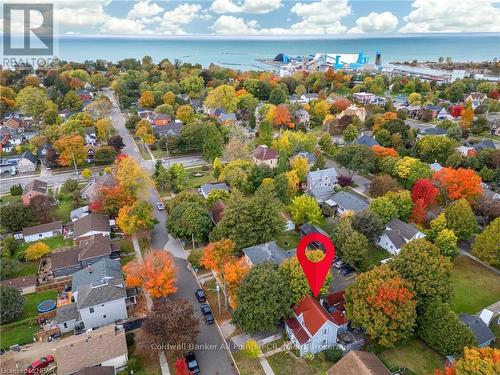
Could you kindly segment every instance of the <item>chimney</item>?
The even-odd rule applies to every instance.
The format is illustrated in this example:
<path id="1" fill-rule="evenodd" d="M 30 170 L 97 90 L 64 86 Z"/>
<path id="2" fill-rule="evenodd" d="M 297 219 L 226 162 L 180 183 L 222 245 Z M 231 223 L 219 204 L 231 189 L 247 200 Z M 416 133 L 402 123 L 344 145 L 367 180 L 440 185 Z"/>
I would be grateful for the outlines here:
<path id="1" fill-rule="evenodd" d="M 92 266 L 93 265 L 89 264 L 87 266 L 87 270 L 91 275 L 92 271 Z"/>

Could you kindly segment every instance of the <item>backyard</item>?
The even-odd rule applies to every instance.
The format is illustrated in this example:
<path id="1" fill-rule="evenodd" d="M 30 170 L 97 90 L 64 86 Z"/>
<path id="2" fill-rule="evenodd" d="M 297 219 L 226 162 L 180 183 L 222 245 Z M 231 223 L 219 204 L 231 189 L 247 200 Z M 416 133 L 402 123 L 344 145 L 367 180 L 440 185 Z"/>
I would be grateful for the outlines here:
<path id="1" fill-rule="evenodd" d="M 426 375 L 430 373 L 435 369 L 444 367 L 444 358 L 430 348 L 424 343 L 417 339 L 415 339 L 405 344 L 401 344 L 396 348 L 379 353 L 378 356 L 381 360 L 389 369 L 394 370 L 400 368 L 407 368 L 417 375 Z"/>
<path id="2" fill-rule="evenodd" d="M 25 295 L 25 303 L 23 312 L 19 318 L 14 322 L 7 324 L 0 325 L 0 348 L 3 349 L 7 348 L 12 345 L 17 344 L 22 345 L 33 341 L 33 334 L 37 332 L 39 327 L 36 318 L 38 314 L 37 307 L 40 302 L 50 299 L 55 301 L 57 294 L 55 291 L 43 291 Z"/>
<path id="3" fill-rule="evenodd" d="M 261 366 L 258 358 L 252 359 L 248 358 L 242 351 L 240 351 L 232 354 L 234 358 L 240 371 L 241 375 L 264 375 L 265 373 Z"/>
<path id="4" fill-rule="evenodd" d="M 298 375 L 312 375 L 325 373 L 333 364 L 325 359 L 324 353 L 320 353 L 315 356 L 313 360 L 306 360 L 302 358 L 299 358 L 290 352 L 280 352 L 267 358 L 268 361 L 273 370 L 276 375 L 287 375 L 291 374 Z"/>
<path id="5" fill-rule="evenodd" d="M 458 313 L 477 313 L 488 306 L 500 300 L 500 276 L 491 271 L 473 260 L 465 256 L 461 256 L 455 260 L 452 272 L 452 281 L 454 288 L 451 304 L 453 310 Z"/>

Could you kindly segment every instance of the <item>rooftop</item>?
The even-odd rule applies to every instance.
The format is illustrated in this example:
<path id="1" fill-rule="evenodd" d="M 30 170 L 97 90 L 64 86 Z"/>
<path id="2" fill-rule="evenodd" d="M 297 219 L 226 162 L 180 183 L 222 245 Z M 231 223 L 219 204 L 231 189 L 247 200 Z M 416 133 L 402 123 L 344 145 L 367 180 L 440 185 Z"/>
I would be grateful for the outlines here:
<path id="1" fill-rule="evenodd" d="M 248 257 L 253 265 L 256 265 L 268 261 L 278 265 L 282 263 L 285 260 L 294 255 L 295 251 L 286 251 L 280 247 L 275 241 L 269 242 L 246 248 L 242 250 L 244 254 Z"/>
<path id="2" fill-rule="evenodd" d="M 369 203 L 366 199 L 357 194 L 352 193 L 345 191 L 339 191 L 333 195 L 330 199 L 338 205 L 344 208 L 344 209 L 353 211 L 359 213 L 363 211 L 368 207 Z"/>
<path id="3" fill-rule="evenodd" d="M 103 280 L 100 284 L 94 285 L 83 285 L 78 288 L 77 306 L 79 310 L 83 308 L 86 308 L 98 305 L 106 302 L 113 301 L 124 298 L 126 298 L 126 290 L 123 279 L 120 277 L 110 279 L 108 280 Z"/>
<path id="4" fill-rule="evenodd" d="M 95 285 L 99 284 L 106 279 L 117 278 L 122 276 L 120 261 L 116 259 L 105 258 L 72 274 L 72 290 L 77 291 L 80 286 L 87 285 Z"/>
<path id="5" fill-rule="evenodd" d="M 391 375 L 391 373 L 383 364 L 376 355 L 370 352 L 358 351 L 353 350 L 348 353 L 327 371 L 327 375 Z"/>
<path id="6" fill-rule="evenodd" d="M 496 337 L 492 331 L 484 322 L 479 316 L 461 313 L 459 316 L 460 320 L 470 329 L 476 338 L 479 345 L 480 346 L 492 340 Z"/>
<path id="7" fill-rule="evenodd" d="M 23 193 L 24 194 L 31 191 L 35 191 L 44 194 L 48 193 L 47 192 L 47 182 L 36 179 L 34 179 L 27 184 L 25 185 Z"/>
<path id="8" fill-rule="evenodd" d="M 62 221 L 55 221 L 57 222 L 53 222 L 39 225 L 25 228 L 23 228 L 22 233 L 23 231 L 23 236 L 27 236 L 35 234 L 48 232 L 53 231 L 61 231 L 62 234 Z"/>
<path id="9" fill-rule="evenodd" d="M 278 151 L 269 147 L 265 145 L 260 145 L 254 150 L 253 154 L 254 158 L 260 160 L 269 160 L 276 159 L 278 156 Z"/>
<path id="10" fill-rule="evenodd" d="M 91 231 L 110 232 L 110 228 L 109 217 L 103 214 L 92 213 L 83 217 L 82 217 L 74 222 L 74 237 L 77 238 L 82 236 Z"/>

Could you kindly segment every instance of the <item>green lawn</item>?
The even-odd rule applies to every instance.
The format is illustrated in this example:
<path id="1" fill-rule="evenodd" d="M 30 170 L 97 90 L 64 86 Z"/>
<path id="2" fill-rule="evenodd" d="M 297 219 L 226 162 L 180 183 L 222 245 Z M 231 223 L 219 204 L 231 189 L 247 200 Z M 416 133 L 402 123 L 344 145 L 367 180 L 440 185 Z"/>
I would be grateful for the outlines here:
<path id="1" fill-rule="evenodd" d="M 391 256 L 390 253 L 385 250 L 378 247 L 372 244 L 371 244 L 368 250 L 368 268 L 371 268 L 375 266 L 380 265 L 380 261 L 388 258 Z"/>
<path id="2" fill-rule="evenodd" d="M 57 292 L 52 290 L 53 291 L 45 291 L 33 293 L 24 296 L 25 298 L 25 303 L 23 312 L 21 316 L 18 320 L 23 320 L 34 317 L 38 315 L 37 307 L 40 302 L 47 300 L 56 300 L 57 296 Z"/>
<path id="3" fill-rule="evenodd" d="M 2 205 L 10 203 L 16 203 L 21 202 L 21 196 L 13 196 L 9 194 L 8 194 L 0 197 L 0 205 Z"/>
<path id="4" fill-rule="evenodd" d="M 445 359 L 440 355 L 431 349 L 424 343 L 417 339 L 401 345 L 394 349 L 388 350 L 378 354 L 378 356 L 385 365 L 390 369 L 407 368 L 417 375 L 427 375 L 437 368 L 443 369 Z"/>
<path id="5" fill-rule="evenodd" d="M 333 363 L 326 361 L 323 353 L 319 353 L 312 361 L 307 361 L 302 358 L 298 358 L 294 355 L 288 352 L 281 352 L 268 357 L 267 359 L 275 374 L 278 375 L 288 375 L 292 374 L 297 375 L 308 375 L 325 374 L 327 369 L 334 365 Z"/>
<path id="6" fill-rule="evenodd" d="M 71 219 L 70 218 L 70 212 L 72 211 L 73 207 L 73 200 L 71 196 L 69 195 L 65 195 L 61 194 L 58 199 L 59 199 L 59 203 L 55 211 L 55 216 L 56 220 L 60 220 L 64 223 L 68 223 Z"/>
<path id="7" fill-rule="evenodd" d="M 493 343 L 493 347 L 500 349 L 500 324 L 498 324 L 498 316 L 495 316 L 490 324 L 490 328 L 496 336 L 497 338 L 495 342 Z"/>
<path id="8" fill-rule="evenodd" d="M 39 328 L 36 319 L 26 321 L 18 322 L 0 326 L 0 349 L 6 349 L 15 344 L 23 345 L 33 342 L 33 335 L 37 332 Z"/>
<path id="9" fill-rule="evenodd" d="M 68 247 L 73 245 L 73 241 L 70 239 L 66 239 L 65 240 L 63 236 L 55 236 L 57 237 L 47 238 L 40 241 L 48 245 L 52 250 L 57 249 L 64 247 Z M 26 243 L 22 242 L 16 252 L 16 254 L 26 250 L 28 247 L 37 242 L 32 242 Z"/>
<path id="10" fill-rule="evenodd" d="M 131 255 L 122 256 L 120 259 L 121 266 L 123 267 L 130 262 L 135 259 L 135 254 L 131 254 Z"/>
<path id="11" fill-rule="evenodd" d="M 213 183 L 218 181 L 213 175 L 212 168 L 208 168 L 208 170 L 202 170 L 208 167 L 202 168 L 204 167 L 198 167 L 194 168 L 187 169 L 188 177 L 188 181 L 186 185 L 186 189 L 195 189 L 199 188 L 202 184 L 209 183 Z M 200 172 L 203 176 L 196 177 L 192 175 Z"/>
<path id="12" fill-rule="evenodd" d="M 260 364 L 259 359 L 250 359 L 246 356 L 240 351 L 233 354 L 234 358 L 240 371 L 241 375 L 266 375 Z"/>
<path id="13" fill-rule="evenodd" d="M 289 249 L 296 248 L 297 245 L 300 239 L 300 233 L 297 232 L 293 230 L 291 231 L 287 231 L 275 236 L 275 240 L 278 245 L 282 248 L 287 250 Z"/>
<path id="14" fill-rule="evenodd" d="M 473 260 L 465 256 L 461 256 L 455 260 L 452 272 L 452 281 L 454 288 L 451 304 L 453 310 L 457 313 L 476 313 L 499 300 L 500 300 L 500 276 L 491 271 Z"/>
<path id="15" fill-rule="evenodd" d="M 39 261 L 33 261 L 29 262 L 21 262 L 21 267 L 18 273 L 13 274 L 8 278 L 14 278 L 24 276 L 33 275 L 37 273 L 39 265 Z"/>

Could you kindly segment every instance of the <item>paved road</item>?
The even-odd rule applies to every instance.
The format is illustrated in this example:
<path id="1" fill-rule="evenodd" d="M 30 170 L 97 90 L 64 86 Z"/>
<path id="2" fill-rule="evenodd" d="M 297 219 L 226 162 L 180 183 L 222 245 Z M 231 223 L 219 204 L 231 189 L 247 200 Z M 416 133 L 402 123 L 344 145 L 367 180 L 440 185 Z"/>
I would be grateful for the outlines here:
<path id="1" fill-rule="evenodd" d="M 187 267 L 186 255 L 179 241 L 169 236 L 165 227 L 166 217 L 165 211 L 160 211 L 155 208 L 155 217 L 159 222 L 155 227 L 151 236 L 151 245 L 153 249 L 164 249 L 168 251 L 175 257 L 175 261 L 178 271 L 177 291 L 171 298 L 186 298 L 192 303 L 196 313 L 200 320 L 200 333 L 197 340 L 197 345 L 206 348 L 195 350 L 202 374 L 236 374 L 232 361 L 225 347 L 224 341 L 220 335 L 216 325 L 205 325 L 194 292 L 198 287 L 195 276 Z M 109 89 L 103 93 L 113 101 L 113 107 L 111 117 L 115 127 L 124 140 L 126 145 L 124 152 L 140 161 L 142 166 L 152 165 L 143 159 L 132 137 L 124 125 L 125 121 Z M 156 190 L 151 186 L 146 190 L 145 197 L 153 206 L 160 199 Z M 186 163 L 197 163 L 198 156 L 181 158 Z"/>

